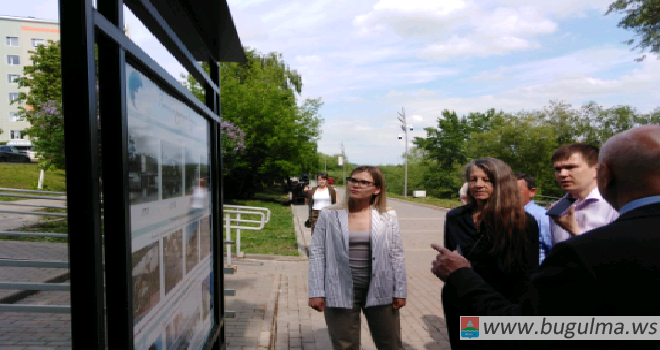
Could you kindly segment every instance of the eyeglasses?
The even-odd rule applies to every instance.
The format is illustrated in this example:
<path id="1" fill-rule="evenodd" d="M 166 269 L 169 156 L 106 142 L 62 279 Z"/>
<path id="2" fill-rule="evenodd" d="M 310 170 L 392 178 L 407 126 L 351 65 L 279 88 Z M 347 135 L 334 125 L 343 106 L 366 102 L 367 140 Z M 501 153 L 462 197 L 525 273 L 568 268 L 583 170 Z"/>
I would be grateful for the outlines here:
<path id="1" fill-rule="evenodd" d="M 358 180 L 352 177 L 347 177 L 346 179 L 348 183 L 360 187 L 365 188 L 375 184 L 376 183 L 364 180 Z"/>

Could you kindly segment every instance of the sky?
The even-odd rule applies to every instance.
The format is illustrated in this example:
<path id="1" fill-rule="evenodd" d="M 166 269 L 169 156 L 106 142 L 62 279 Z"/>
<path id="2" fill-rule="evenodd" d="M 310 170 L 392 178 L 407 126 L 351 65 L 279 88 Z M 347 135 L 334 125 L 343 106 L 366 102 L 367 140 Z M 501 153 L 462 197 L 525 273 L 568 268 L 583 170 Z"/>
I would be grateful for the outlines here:
<path id="1" fill-rule="evenodd" d="M 634 37 L 632 32 L 617 28 L 621 15 L 604 15 L 611 0 L 495 0 L 485 1 L 451 0 L 227 0 L 242 44 L 264 53 L 279 52 L 287 64 L 303 76 L 303 91 L 298 100 L 320 97 L 324 103 L 319 112 L 324 121 L 318 151 L 328 154 L 340 153 L 342 141 L 349 161 L 362 165 L 401 164 L 406 142 L 397 138 L 402 132 L 397 118 L 403 110 L 414 131 L 409 131 L 409 147 L 413 138 L 426 136 L 425 127 L 437 127 L 437 120 L 445 109 L 456 111 L 459 115 L 493 108 L 507 112 L 542 110 L 552 100 L 561 100 L 577 108 L 593 100 L 605 107 L 630 104 L 640 112 L 649 112 L 660 106 L 660 61 L 651 55 L 641 63 L 633 60 L 641 56 L 621 42 Z M 177 80 L 185 70 L 126 8 L 125 17 L 132 39 Z M 1 15 L 28 16 L 57 20 L 58 2 L 51 0 L 21 0 L 2 5 Z"/>

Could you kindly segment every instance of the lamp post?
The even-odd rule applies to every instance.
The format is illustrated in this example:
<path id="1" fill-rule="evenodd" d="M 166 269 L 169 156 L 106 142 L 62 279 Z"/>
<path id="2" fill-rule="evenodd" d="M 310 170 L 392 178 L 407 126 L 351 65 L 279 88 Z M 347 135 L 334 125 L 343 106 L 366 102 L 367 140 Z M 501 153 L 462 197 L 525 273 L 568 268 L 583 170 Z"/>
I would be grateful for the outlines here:
<path id="1" fill-rule="evenodd" d="M 343 174 L 342 181 L 343 184 L 346 189 L 346 182 L 345 184 L 346 179 L 345 172 L 345 165 L 346 161 L 345 156 L 345 149 L 343 143 L 343 142 L 339 145 L 341 145 L 342 157 Z"/>
<path id="2" fill-rule="evenodd" d="M 402 113 L 398 113 L 400 117 L 397 117 L 401 123 L 401 127 L 404 132 L 405 138 L 405 143 L 404 166 L 404 198 L 407 198 L 407 157 L 408 135 L 408 127 L 412 131 L 413 129 L 412 124 L 407 124 L 406 121 L 405 111 L 402 106 Z M 399 139 L 401 139 L 404 137 L 400 134 Z"/>

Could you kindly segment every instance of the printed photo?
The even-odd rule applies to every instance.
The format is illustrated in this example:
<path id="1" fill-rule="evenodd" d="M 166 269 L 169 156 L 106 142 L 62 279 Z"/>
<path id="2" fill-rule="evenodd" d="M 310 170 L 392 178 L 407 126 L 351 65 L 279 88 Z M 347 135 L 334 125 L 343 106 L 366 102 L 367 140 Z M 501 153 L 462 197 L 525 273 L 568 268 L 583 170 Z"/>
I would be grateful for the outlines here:
<path id="1" fill-rule="evenodd" d="M 202 287 L 202 300 L 203 320 L 207 319 L 211 313 L 212 309 L 212 305 L 211 284 L 211 276 L 210 273 L 203 282 Z"/>
<path id="2" fill-rule="evenodd" d="M 183 161 L 182 146 L 163 140 L 161 140 L 162 164 L 162 198 L 165 199 L 176 197 L 181 197 L 183 194 Z"/>
<path id="3" fill-rule="evenodd" d="M 166 327 L 167 339 L 167 350 L 188 350 L 197 327 L 200 315 L 199 308 L 195 308 L 195 312 L 184 314 L 180 313 L 176 316 L 174 321 L 170 325 Z"/>
<path id="4" fill-rule="evenodd" d="M 157 340 L 147 349 L 149 350 L 163 350 L 162 337 L 163 336 L 159 336 Z"/>
<path id="5" fill-rule="evenodd" d="M 168 294 L 183 278 L 183 229 L 177 229 L 174 233 L 164 238 L 164 259 L 165 293 Z"/>
<path id="6" fill-rule="evenodd" d="M 158 171 L 159 167 L 158 162 L 158 147 L 159 141 L 151 137 L 141 135 L 129 129 L 128 165 L 129 167 L 129 180 L 128 178 L 130 205 L 139 204 L 158 200 L 159 182 Z"/>
<path id="7" fill-rule="evenodd" d="M 198 185 L 198 179 L 200 178 L 199 155 L 198 157 L 194 151 L 187 147 L 185 149 L 185 195 L 192 195 L 194 187 Z"/>
<path id="8" fill-rule="evenodd" d="M 205 259 L 209 254 L 211 250 L 211 235 L 210 218 L 208 215 L 200 220 L 200 260 Z"/>
<path id="9" fill-rule="evenodd" d="M 133 317 L 135 325 L 159 303 L 160 299 L 160 265 L 159 242 L 155 242 L 137 251 L 132 253 L 132 272 L 133 294 Z"/>
<path id="10" fill-rule="evenodd" d="M 186 233 L 186 273 L 190 273 L 190 272 L 197 264 L 199 260 L 199 250 L 198 246 L 199 242 L 198 226 L 198 221 L 196 220 L 189 224 Z"/>

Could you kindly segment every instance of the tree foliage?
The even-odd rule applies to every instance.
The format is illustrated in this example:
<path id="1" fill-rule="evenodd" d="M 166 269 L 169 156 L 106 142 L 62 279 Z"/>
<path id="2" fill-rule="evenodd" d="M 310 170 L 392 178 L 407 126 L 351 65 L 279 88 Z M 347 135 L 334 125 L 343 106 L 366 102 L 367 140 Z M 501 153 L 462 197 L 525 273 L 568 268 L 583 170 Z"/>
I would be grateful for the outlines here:
<path id="1" fill-rule="evenodd" d="M 276 53 L 262 54 L 253 49 L 246 48 L 245 53 L 248 60 L 244 63 L 221 63 L 220 68 L 221 96 L 221 108 L 223 120 L 229 121 L 244 132 L 244 141 L 245 151 L 233 160 L 232 167 L 224 174 L 226 195 L 231 197 L 254 193 L 253 184 L 267 184 L 302 172 L 313 173 L 318 165 L 316 144 L 320 134 L 321 119 L 318 112 L 322 104 L 321 99 L 309 99 L 299 102 L 302 85 L 302 78 L 296 71 L 289 68 L 283 60 L 281 55 Z M 190 75 L 184 75 L 185 80 L 184 85 L 201 100 L 205 99 L 203 88 Z M 203 64 L 204 68 L 208 71 L 208 64 Z"/>
<path id="2" fill-rule="evenodd" d="M 462 168 L 471 160 L 484 157 L 498 158 L 510 165 L 514 171 L 527 173 L 535 177 L 540 195 L 560 197 L 563 193 L 556 183 L 550 158 L 555 149 L 561 145 L 577 142 L 589 143 L 600 147 L 613 135 L 640 125 L 660 122 L 660 107 L 649 114 L 638 113 L 632 106 L 617 106 L 605 108 L 592 101 L 577 109 L 562 101 L 550 101 L 549 105 L 539 111 L 529 112 L 523 111 L 513 114 L 488 110 L 484 113 L 473 113 L 460 117 L 455 112 L 444 110 L 436 128 L 426 128 L 428 138 L 416 138 L 413 142 L 419 149 L 410 152 L 408 170 L 408 195 L 414 190 L 426 190 L 428 195 L 443 198 L 454 198 L 463 182 Z M 388 169 L 388 186 L 402 194 L 403 180 L 403 166 L 400 170 Z"/>
<path id="3" fill-rule="evenodd" d="M 30 52 L 33 65 L 26 65 L 23 69 L 23 76 L 16 80 L 19 88 L 29 88 L 27 92 L 20 91 L 18 99 L 11 102 L 19 105 L 18 117 L 27 121 L 32 125 L 25 132 L 32 140 L 36 152 L 40 154 L 39 166 L 44 169 L 64 169 L 64 137 L 61 105 L 62 97 L 62 92 L 60 42 L 49 40 L 47 45 L 37 46 L 35 50 Z"/>
<path id="4" fill-rule="evenodd" d="M 638 49 L 642 53 L 648 51 L 656 54 L 660 53 L 660 0 L 615 0 L 608 8 L 606 15 L 614 12 L 624 14 L 624 16 L 619 23 L 617 27 L 634 31 L 638 38 L 625 41 L 626 44 L 633 45 L 632 50 Z M 642 55 L 637 61 L 641 61 L 645 59 L 646 55 Z"/>

